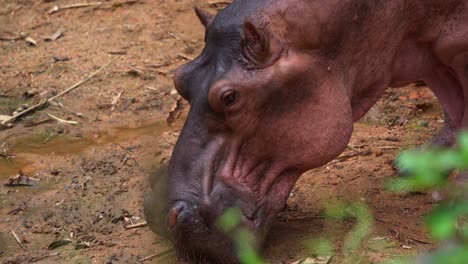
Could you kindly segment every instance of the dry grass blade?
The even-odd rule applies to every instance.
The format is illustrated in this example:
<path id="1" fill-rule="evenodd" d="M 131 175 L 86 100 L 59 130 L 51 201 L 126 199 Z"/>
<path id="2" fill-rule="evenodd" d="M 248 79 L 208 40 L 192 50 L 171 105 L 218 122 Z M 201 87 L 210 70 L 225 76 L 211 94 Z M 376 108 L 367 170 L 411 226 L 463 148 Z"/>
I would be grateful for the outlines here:
<path id="1" fill-rule="evenodd" d="M 46 113 L 46 114 L 60 123 L 67 124 L 77 125 L 79 123 L 75 121 L 65 120 L 55 116 L 49 113 Z"/>
<path id="2" fill-rule="evenodd" d="M 92 73 L 88 76 L 55 96 L 51 97 L 52 98 L 42 100 L 42 101 L 37 104 L 30 107 L 25 110 L 10 117 L 2 121 L 0 124 L 5 125 L 28 113 L 36 110 L 46 106 L 47 104 L 64 95 L 72 91 L 80 86 L 84 83 L 91 79 L 112 63 L 120 57 L 116 57 L 106 64 L 104 65 L 96 71 Z"/>

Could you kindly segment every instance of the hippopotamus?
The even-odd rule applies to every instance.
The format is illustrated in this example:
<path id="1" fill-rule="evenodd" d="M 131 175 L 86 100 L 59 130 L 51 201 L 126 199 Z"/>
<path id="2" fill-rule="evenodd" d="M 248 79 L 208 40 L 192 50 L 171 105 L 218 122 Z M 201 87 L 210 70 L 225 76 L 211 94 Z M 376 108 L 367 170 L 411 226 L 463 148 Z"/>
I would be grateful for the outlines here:
<path id="1" fill-rule="evenodd" d="M 195 6 L 196 14 L 205 28 L 205 46 L 200 55 L 177 70 L 174 76 L 175 89 L 190 103 L 190 109 L 167 168 L 152 180 L 153 190 L 145 199 L 145 212 L 147 220 L 153 230 L 163 232 L 170 237 L 181 256 L 223 263 L 237 263 L 235 244 L 218 227 L 217 220 L 227 208 L 238 207 L 242 212 L 242 225 L 255 235 L 255 245 L 261 248 L 275 218 L 284 208 L 294 184 L 305 171 L 327 164 L 341 153 L 347 145 L 353 130 L 353 123 L 365 115 L 388 87 L 402 87 L 418 81 L 424 81 L 439 100 L 445 115 L 445 125 L 438 135 L 429 142 L 429 146 L 451 146 L 458 130 L 468 126 L 468 9 L 468 0 L 308 0 L 236 0 L 215 15 Z"/>

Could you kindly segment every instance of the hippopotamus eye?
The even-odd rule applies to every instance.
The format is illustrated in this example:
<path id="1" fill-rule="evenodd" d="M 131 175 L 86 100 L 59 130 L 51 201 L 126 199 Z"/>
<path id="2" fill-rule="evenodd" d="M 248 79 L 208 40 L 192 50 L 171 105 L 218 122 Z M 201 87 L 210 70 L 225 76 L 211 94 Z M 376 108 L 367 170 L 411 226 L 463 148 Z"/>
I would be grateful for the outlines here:
<path id="1" fill-rule="evenodd" d="M 234 91 L 228 91 L 224 93 L 222 97 L 222 100 L 225 106 L 231 106 L 235 104 L 238 98 L 238 93 Z"/>

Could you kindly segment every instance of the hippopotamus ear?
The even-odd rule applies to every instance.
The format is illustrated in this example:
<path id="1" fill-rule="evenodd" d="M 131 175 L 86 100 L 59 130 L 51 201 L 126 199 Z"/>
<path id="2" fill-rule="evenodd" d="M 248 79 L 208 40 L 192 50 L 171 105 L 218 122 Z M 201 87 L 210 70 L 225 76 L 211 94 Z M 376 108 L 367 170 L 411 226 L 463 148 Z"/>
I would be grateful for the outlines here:
<path id="1" fill-rule="evenodd" d="M 204 10 L 196 5 L 195 4 L 194 9 L 196 14 L 199 19 L 203 25 L 207 28 L 213 17 L 213 15 L 208 12 L 209 11 Z"/>
<path id="2" fill-rule="evenodd" d="M 274 62 L 279 56 L 278 56 L 281 52 L 281 48 L 279 43 L 276 39 L 272 38 L 272 35 L 270 31 L 268 31 L 267 26 L 258 27 L 248 20 L 246 20 L 243 25 L 243 29 L 241 39 L 241 46 L 244 57 L 257 67 L 267 66 Z"/>

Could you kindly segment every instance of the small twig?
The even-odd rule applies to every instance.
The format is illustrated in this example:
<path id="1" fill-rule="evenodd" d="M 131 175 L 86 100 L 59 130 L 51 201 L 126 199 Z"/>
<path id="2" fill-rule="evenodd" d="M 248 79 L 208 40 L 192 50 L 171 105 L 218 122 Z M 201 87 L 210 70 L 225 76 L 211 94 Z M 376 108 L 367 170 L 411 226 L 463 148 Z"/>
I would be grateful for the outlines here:
<path id="1" fill-rule="evenodd" d="M 194 58 L 187 55 L 185 54 L 179 53 L 176 55 L 184 59 L 189 60 L 189 61 L 194 60 Z"/>
<path id="2" fill-rule="evenodd" d="M 134 75 L 135 74 L 141 75 L 144 74 L 144 70 L 140 68 L 140 69 L 136 67 L 129 65 L 127 66 L 131 69 L 131 73 L 133 70 Z"/>
<path id="3" fill-rule="evenodd" d="M 56 5 L 47 13 L 50 15 L 59 11 L 67 9 L 78 8 L 93 6 L 101 5 L 103 3 L 101 2 L 90 2 L 88 3 L 81 3 L 66 5 L 58 6 L 60 5 Z"/>
<path id="4" fill-rule="evenodd" d="M 122 95 L 125 92 L 123 91 L 121 92 L 119 92 L 113 99 L 111 103 L 112 106 L 111 111 L 114 111 L 115 108 Z"/>
<path id="5" fill-rule="evenodd" d="M 108 51 L 107 53 L 111 54 L 112 55 L 126 55 L 127 53 L 127 51 L 125 50 L 116 50 L 114 51 Z"/>
<path id="6" fill-rule="evenodd" d="M 178 36 L 171 32 L 167 32 L 167 34 L 177 40 L 181 40 L 180 39 Z"/>
<path id="7" fill-rule="evenodd" d="M 25 247 L 22 243 L 18 236 L 17 235 L 14 231 L 14 230 L 10 228 L 10 230 L 15 239 L 20 246 L 24 249 L 25 249 Z"/>
<path id="8" fill-rule="evenodd" d="M 27 37 L 25 36 L 16 36 L 10 37 L 4 36 L 0 36 L 0 41 L 14 41 L 24 39 Z"/>
<path id="9" fill-rule="evenodd" d="M 167 66 L 171 65 L 170 64 L 169 62 L 165 62 L 163 63 L 157 64 L 153 64 L 145 65 L 146 67 L 155 68 L 155 69 Z"/>
<path id="10" fill-rule="evenodd" d="M 409 238 L 412 240 L 421 244 L 429 245 L 433 245 L 434 244 L 423 240 L 422 240 L 414 238 Z"/>
<path id="11" fill-rule="evenodd" d="M 130 5 L 132 5 L 136 3 L 140 2 L 140 0 L 129 0 L 122 2 L 118 2 L 113 5 L 115 6 Z"/>
<path id="12" fill-rule="evenodd" d="M 377 148 L 384 150 L 388 150 L 399 149 L 399 147 L 393 146 L 384 146 L 380 147 Z"/>
<path id="13" fill-rule="evenodd" d="M 68 124 L 77 125 L 78 123 L 79 122 L 73 121 L 65 120 L 57 117 L 53 115 L 46 112 L 46 114 L 60 123 Z"/>
<path id="14" fill-rule="evenodd" d="M 3 157 L 7 159 L 11 158 L 15 158 L 16 157 L 15 155 L 11 155 L 7 153 L 6 149 L 3 149 L 2 147 L 1 151 L 3 152 L 0 152 L 0 157 Z"/>
<path id="15" fill-rule="evenodd" d="M 24 115 L 28 113 L 37 109 L 41 108 L 47 104 L 47 100 L 43 99 L 45 100 L 40 100 L 42 101 L 37 104 L 32 106 L 25 110 L 14 115 L 7 119 L 3 120 L 1 124 L 4 125 L 9 123 L 13 121 L 19 117 Z"/>
<path id="16" fill-rule="evenodd" d="M 148 225 L 146 221 L 143 222 L 135 224 L 133 224 L 125 226 L 125 229 L 131 229 L 135 228 L 146 227 Z"/>
<path id="17" fill-rule="evenodd" d="M 119 58 L 117 57 L 116 57 L 106 64 L 104 65 L 96 71 L 92 73 L 88 76 L 60 93 L 48 99 L 43 100 L 37 104 L 32 106 L 21 112 L 14 115 L 7 119 L 3 120 L 0 124 L 4 125 L 9 123 L 15 120 L 19 117 L 43 107 L 47 104 L 64 95 L 79 87 L 81 85 L 89 80 L 99 73 L 105 68 L 107 67 L 116 60 Z"/>
<path id="18" fill-rule="evenodd" d="M 90 75 L 79 82 L 70 87 L 64 91 L 49 99 L 48 100 L 49 102 L 54 100 L 68 93 L 77 88 L 81 85 L 89 80 L 99 73 L 105 68 L 119 58 L 120 57 L 115 57 L 115 58 L 111 60 L 111 61 L 104 65 L 96 71 L 91 74 Z"/>
<path id="19" fill-rule="evenodd" d="M 211 6 L 224 5 L 228 5 L 232 3 L 229 1 L 210 1 L 207 3 Z"/>
<path id="20" fill-rule="evenodd" d="M 56 252 L 54 253 L 48 254 L 42 257 L 40 257 L 31 261 L 33 263 L 38 262 L 49 257 L 56 256 L 60 253 Z"/>
<path id="21" fill-rule="evenodd" d="M 173 250 L 174 249 L 170 249 L 168 250 L 167 250 L 163 252 L 156 254 L 151 255 L 143 258 L 139 260 L 138 261 L 138 262 L 142 262 L 146 261 L 151 260 L 157 257 L 161 257 L 168 254 L 169 252 L 170 254 Z"/>
<path id="22" fill-rule="evenodd" d="M 159 91 L 159 89 L 149 86 L 145 86 L 145 88 L 151 90 L 155 91 Z"/>
<path id="23" fill-rule="evenodd" d="M 44 119 L 28 124 L 23 125 L 26 127 L 30 127 L 34 126 L 48 122 L 53 121 L 49 118 L 45 118 L 47 119 Z"/>
<path id="24" fill-rule="evenodd" d="M 351 158 L 359 156 L 367 156 L 373 153 L 372 152 L 371 150 L 365 150 L 367 151 L 358 152 L 351 154 L 347 155 L 343 155 L 339 157 L 327 164 L 328 165 L 330 165 L 338 163 L 343 162 Z"/>

